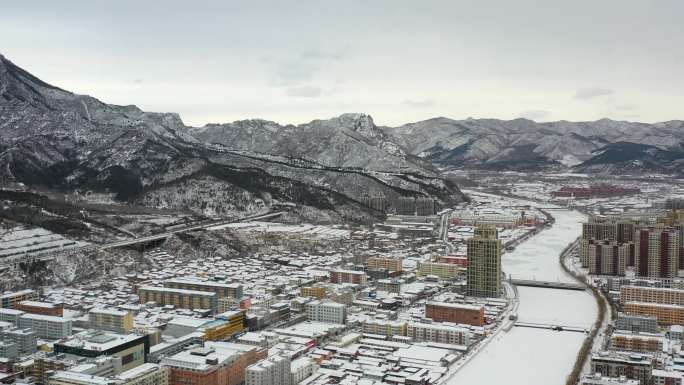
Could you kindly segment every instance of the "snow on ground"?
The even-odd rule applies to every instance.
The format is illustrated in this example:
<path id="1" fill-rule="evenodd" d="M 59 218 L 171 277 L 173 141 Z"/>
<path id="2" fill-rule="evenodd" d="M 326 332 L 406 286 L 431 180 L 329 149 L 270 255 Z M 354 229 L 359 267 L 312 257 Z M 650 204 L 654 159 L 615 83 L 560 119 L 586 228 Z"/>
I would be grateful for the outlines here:
<path id="1" fill-rule="evenodd" d="M 58 234 L 53 233 L 43 228 L 23 226 L 17 226 L 9 229 L 4 229 L 0 231 L 0 258 L 5 257 L 22 254 L 30 255 L 36 253 L 80 246 L 80 243 L 66 238 Z"/>
<path id="2" fill-rule="evenodd" d="M 293 233 L 316 236 L 323 238 L 341 238 L 349 236 L 351 233 L 349 230 L 317 225 L 306 224 L 296 225 L 267 222 L 243 222 L 241 223 L 234 223 L 208 228 L 212 231 L 226 229 L 230 229 L 249 232 L 256 232 Z"/>

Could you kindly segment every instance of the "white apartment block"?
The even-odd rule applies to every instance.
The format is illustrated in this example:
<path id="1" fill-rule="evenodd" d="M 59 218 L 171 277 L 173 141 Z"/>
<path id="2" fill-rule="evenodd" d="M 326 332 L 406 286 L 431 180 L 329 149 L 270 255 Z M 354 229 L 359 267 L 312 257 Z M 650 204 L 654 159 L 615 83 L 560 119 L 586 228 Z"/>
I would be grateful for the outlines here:
<path id="1" fill-rule="evenodd" d="M 416 341 L 425 341 L 449 344 L 454 344 L 468 346 L 471 342 L 471 333 L 467 328 L 442 324 L 434 324 L 409 322 L 407 326 L 407 336 Z"/>
<path id="2" fill-rule="evenodd" d="M 318 366 L 314 360 L 309 357 L 300 357 L 291 362 L 291 372 L 292 380 L 291 384 L 294 385 L 298 384 L 318 371 Z"/>
<path id="3" fill-rule="evenodd" d="M 60 317 L 26 313 L 20 317 L 18 323 L 18 328 L 25 329 L 27 328 L 35 331 L 39 338 L 54 340 L 64 338 L 72 334 L 72 321 L 61 317 Z"/>
<path id="4" fill-rule="evenodd" d="M 291 362 L 289 358 L 284 356 L 276 355 L 267 358 L 247 367 L 245 371 L 245 385 L 292 385 L 291 366 Z"/>
<path id="5" fill-rule="evenodd" d="M 313 301 L 306 304 L 306 311 L 308 319 L 311 321 L 340 324 L 345 324 L 346 320 L 346 305 L 330 301 Z"/>

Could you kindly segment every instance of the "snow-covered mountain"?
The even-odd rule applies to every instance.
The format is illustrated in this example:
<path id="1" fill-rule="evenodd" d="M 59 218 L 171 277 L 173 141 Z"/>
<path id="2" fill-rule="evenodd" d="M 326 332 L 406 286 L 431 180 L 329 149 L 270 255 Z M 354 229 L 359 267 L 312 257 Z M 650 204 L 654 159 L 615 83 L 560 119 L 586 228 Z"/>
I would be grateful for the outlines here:
<path id="1" fill-rule="evenodd" d="M 588 172 L 639 172 L 643 171 L 680 172 L 684 154 L 684 121 L 673 121 L 652 124 L 618 121 L 604 119 L 593 122 L 569 122 L 565 121 L 540 123 L 525 119 L 517 119 L 508 121 L 492 119 L 477 119 L 455 120 L 444 118 L 436 118 L 392 128 L 383 128 L 389 137 L 408 152 L 445 167 L 479 168 L 501 170 L 571 169 Z M 625 151 L 626 146 L 640 151 Z"/>
<path id="2" fill-rule="evenodd" d="M 425 172 L 429 167 L 429 163 L 406 153 L 395 143 L 389 139 L 387 134 L 375 125 L 371 116 L 363 114 L 354 114 L 350 113 L 326 120 L 315 120 L 307 124 L 282 126 L 277 123 L 263 120 L 246 120 L 225 124 L 213 124 L 191 129 L 189 133 L 201 141 L 221 144 L 234 149 L 242 149 L 264 153 L 307 159 L 322 164 L 340 167 L 352 167 L 384 171 L 399 170 L 415 172 Z"/>
<path id="3" fill-rule="evenodd" d="M 526 119 L 511 120 L 477 119 L 456 120 L 437 118 L 396 127 L 378 127 L 368 114 L 348 114 L 295 126 L 260 120 L 248 120 L 197 127 L 187 127 L 177 114 L 145 112 L 136 107 L 106 104 L 90 96 L 79 95 L 51 86 L 0 56 L 0 186 L 40 186 L 63 191 L 82 190 L 107 191 L 130 203 L 156 207 L 189 209 L 209 215 L 256 211 L 266 206 L 289 202 L 299 203 L 304 214 L 312 218 L 367 220 L 378 213 L 365 205 L 369 196 L 384 196 L 390 205 L 402 196 L 433 196 L 443 207 L 464 199 L 457 186 L 439 176 L 434 166 L 504 170 L 573 170 L 586 172 L 617 173 L 659 172 L 682 173 L 684 162 L 684 121 L 674 121 L 652 124 L 613 121 L 537 123 Z"/>
<path id="4" fill-rule="evenodd" d="M 389 203 L 401 196 L 433 196 L 441 205 L 450 205 L 464 198 L 456 186 L 440 178 L 420 160 L 406 154 L 372 123 L 370 116 L 350 114 L 326 121 L 315 121 L 304 127 L 282 127 L 264 121 L 247 121 L 221 126 L 208 126 L 201 129 L 186 127 L 177 114 L 144 112 L 136 107 L 109 105 L 89 96 L 77 95 L 50 85 L 0 56 L 0 185 L 6 187 L 19 185 L 40 186 L 66 191 L 77 189 L 114 192 L 121 199 L 131 203 L 164 208 L 192 209 L 210 216 L 261 210 L 265 206 L 291 202 L 299 203 L 300 214 L 314 220 L 366 220 L 379 213 L 364 205 L 366 196 L 384 195 Z M 285 135 L 289 131 L 306 133 L 291 136 Z"/>

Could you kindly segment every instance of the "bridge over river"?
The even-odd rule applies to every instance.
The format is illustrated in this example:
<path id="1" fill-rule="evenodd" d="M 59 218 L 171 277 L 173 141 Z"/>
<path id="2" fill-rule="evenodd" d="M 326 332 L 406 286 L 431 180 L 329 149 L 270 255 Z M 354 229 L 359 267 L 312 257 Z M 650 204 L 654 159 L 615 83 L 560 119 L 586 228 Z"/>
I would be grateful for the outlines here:
<path id="1" fill-rule="evenodd" d="M 583 291 L 586 290 L 586 287 L 580 284 L 575 283 L 552 281 L 530 280 L 524 280 L 512 279 L 508 281 L 513 285 L 520 286 L 546 288 Z"/>

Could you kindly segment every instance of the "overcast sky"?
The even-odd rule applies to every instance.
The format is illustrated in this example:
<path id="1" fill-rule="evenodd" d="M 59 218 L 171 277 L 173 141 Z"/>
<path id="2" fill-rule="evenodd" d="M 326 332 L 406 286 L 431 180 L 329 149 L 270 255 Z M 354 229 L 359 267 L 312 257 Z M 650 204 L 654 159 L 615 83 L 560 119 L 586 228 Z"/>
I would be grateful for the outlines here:
<path id="1" fill-rule="evenodd" d="M 605 117 L 650 122 L 684 118 L 684 0 L 623 0 L 371 1 L 146 1 L 30 1 L 4 2 L 0 7 L 0 53 L 47 82 L 77 93 L 92 95 L 108 103 L 133 104 L 150 111 L 178 112 L 187 124 L 196 125 L 259 117 L 284 123 L 298 123 L 335 116 L 345 112 L 364 112 L 373 116 L 377 124 L 396 125 L 437 116 L 456 118 L 485 117 L 508 119 L 526 117 L 536 120 L 593 120 Z"/>

